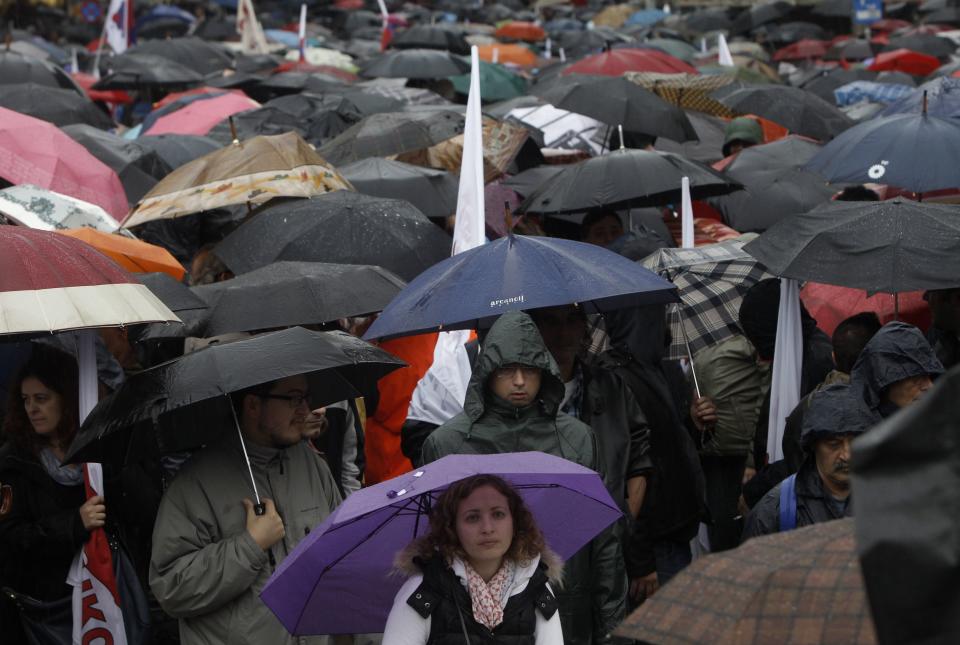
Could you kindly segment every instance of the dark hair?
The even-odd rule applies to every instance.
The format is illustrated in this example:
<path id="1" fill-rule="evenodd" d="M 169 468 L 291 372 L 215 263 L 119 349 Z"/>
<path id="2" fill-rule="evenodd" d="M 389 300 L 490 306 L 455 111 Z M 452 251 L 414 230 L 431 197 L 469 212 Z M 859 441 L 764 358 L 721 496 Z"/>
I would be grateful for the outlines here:
<path id="1" fill-rule="evenodd" d="M 70 445 L 77 431 L 79 424 L 79 371 L 76 361 L 72 356 L 56 349 L 35 344 L 30 358 L 20 369 L 10 385 L 6 415 L 4 419 L 3 432 L 19 449 L 35 454 L 45 445 L 46 440 L 37 434 L 29 420 L 22 397 L 22 382 L 31 377 L 38 380 L 47 388 L 57 393 L 61 398 L 62 407 L 60 421 L 56 431 L 56 438 L 64 449 Z"/>
<path id="2" fill-rule="evenodd" d="M 882 326 L 877 314 L 873 312 L 861 312 L 845 319 L 835 329 L 831 338 L 836 366 L 839 371 L 850 374 L 861 352 L 869 341 Z"/>
<path id="3" fill-rule="evenodd" d="M 861 185 L 853 185 L 845 188 L 835 196 L 835 201 L 880 201 L 880 196 L 876 192 Z"/>
<path id="4" fill-rule="evenodd" d="M 261 397 L 270 393 L 274 385 L 275 381 L 270 381 L 262 383 L 234 392 L 230 394 L 231 403 L 233 407 L 238 421 L 242 418 L 243 403 L 247 395 L 252 396 Z"/>
<path id="5" fill-rule="evenodd" d="M 609 209 L 599 209 L 587 213 L 582 220 L 580 230 L 580 239 L 583 240 L 588 236 L 591 228 L 596 224 L 604 219 L 611 217 L 615 218 L 623 228 L 623 220 L 617 212 Z"/>
<path id="6" fill-rule="evenodd" d="M 529 561 L 544 552 L 546 547 L 544 538 L 525 502 L 510 484 L 498 476 L 486 474 L 479 474 L 457 481 L 444 491 L 434 503 L 430 516 L 430 528 L 428 533 L 415 541 L 412 550 L 414 555 L 426 560 L 440 554 L 449 560 L 454 557 L 464 558 L 465 554 L 460 544 L 456 529 L 457 514 L 461 502 L 482 486 L 490 486 L 506 497 L 513 522 L 514 536 L 505 557 L 518 562 Z"/>

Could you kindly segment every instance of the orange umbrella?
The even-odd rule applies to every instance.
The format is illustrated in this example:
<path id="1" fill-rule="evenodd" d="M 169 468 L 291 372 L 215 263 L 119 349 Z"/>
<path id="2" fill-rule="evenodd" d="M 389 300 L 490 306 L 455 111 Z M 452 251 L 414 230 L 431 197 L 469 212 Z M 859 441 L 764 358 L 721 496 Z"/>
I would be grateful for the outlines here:
<path id="1" fill-rule="evenodd" d="M 83 241 L 110 258 L 129 271 L 139 273 L 164 272 L 179 281 L 184 277 L 185 270 L 171 253 L 163 248 L 140 240 L 103 232 L 90 228 L 83 228 L 62 230 L 57 232 Z"/>
<path id="2" fill-rule="evenodd" d="M 546 39 L 546 33 L 543 28 L 531 22 L 513 21 L 502 25 L 494 32 L 494 36 L 498 38 L 508 38 L 530 42 L 534 42 Z"/>
<path id="3" fill-rule="evenodd" d="M 523 45 L 495 43 L 493 44 L 478 46 L 478 55 L 480 59 L 489 62 L 510 63 L 521 66 L 531 66 L 536 64 L 537 60 L 537 55 Z"/>

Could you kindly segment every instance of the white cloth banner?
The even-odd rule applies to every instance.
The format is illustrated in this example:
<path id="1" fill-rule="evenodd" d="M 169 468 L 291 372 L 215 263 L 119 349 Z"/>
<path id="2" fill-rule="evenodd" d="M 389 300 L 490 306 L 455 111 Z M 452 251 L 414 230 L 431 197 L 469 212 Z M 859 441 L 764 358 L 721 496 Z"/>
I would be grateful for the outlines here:
<path id="1" fill-rule="evenodd" d="M 132 0 L 111 0 L 104 24 L 104 32 L 107 43 L 116 54 L 122 53 L 129 47 L 133 18 Z"/>
<path id="2" fill-rule="evenodd" d="M 767 452 L 770 463 L 783 458 L 782 442 L 786 418 L 799 402 L 803 349 L 799 291 L 798 281 L 782 278 L 781 283 L 781 291 L 775 345 L 775 352 L 771 388 L 771 401 L 769 414 Z"/>
<path id="3" fill-rule="evenodd" d="M 718 62 L 720 66 L 731 67 L 736 67 L 726 40 L 725 36 L 721 33 L 718 37 Z"/>
<path id="4" fill-rule="evenodd" d="M 268 53 L 268 45 L 262 28 L 257 18 L 252 0 L 238 0 L 237 8 L 236 29 L 241 38 L 242 49 L 244 53 L 253 53 L 264 54 Z"/>
<path id="5" fill-rule="evenodd" d="M 694 248 L 695 244 L 693 213 L 689 179 L 688 177 L 684 176 L 681 182 L 681 202 L 682 248 Z"/>
<path id="6" fill-rule="evenodd" d="M 452 255 L 477 247 L 485 242 L 485 219 L 482 123 L 478 50 L 474 45 L 471 49 L 471 77 L 467 108 L 455 225 L 452 249 Z M 441 332 L 436 345 L 433 363 L 415 389 L 408 411 L 408 418 L 432 423 L 441 424 L 461 412 L 471 374 L 471 364 L 464 345 L 469 339 L 469 331 Z"/>

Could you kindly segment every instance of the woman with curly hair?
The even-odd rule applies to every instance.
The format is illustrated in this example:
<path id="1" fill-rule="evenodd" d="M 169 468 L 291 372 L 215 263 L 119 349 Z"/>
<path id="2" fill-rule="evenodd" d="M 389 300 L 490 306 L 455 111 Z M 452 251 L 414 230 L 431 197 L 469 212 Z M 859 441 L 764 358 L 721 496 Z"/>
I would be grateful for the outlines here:
<path id="1" fill-rule="evenodd" d="M 559 582 L 562 565 L 557 556 L 547 548 L 542 534 L 520 495 L 504 479 L 491 475 L 477 475 L 456 482 L 438 498 L 431 513 L 429 531 L 398 554 L 397 565 L 410 576 L 396 596 L 384 633 L 383 645 L 399 645 L 505 643 L 520 645 L 562 645 L 563 640 L 556 600 L 548 581 Z"/>

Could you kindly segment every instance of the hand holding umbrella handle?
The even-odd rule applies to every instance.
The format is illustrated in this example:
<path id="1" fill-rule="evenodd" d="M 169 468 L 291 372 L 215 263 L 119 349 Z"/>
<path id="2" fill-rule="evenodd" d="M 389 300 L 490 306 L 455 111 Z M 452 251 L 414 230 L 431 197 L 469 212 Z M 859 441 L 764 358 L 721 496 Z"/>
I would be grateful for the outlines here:
<path id="1" fill-rule="evenodd" d="M 264 515 L 266 512 L 266 508 L 265 504 L 261 503 L 256 503 L 253 507 L 255 515 L 260 516 Z"/>

